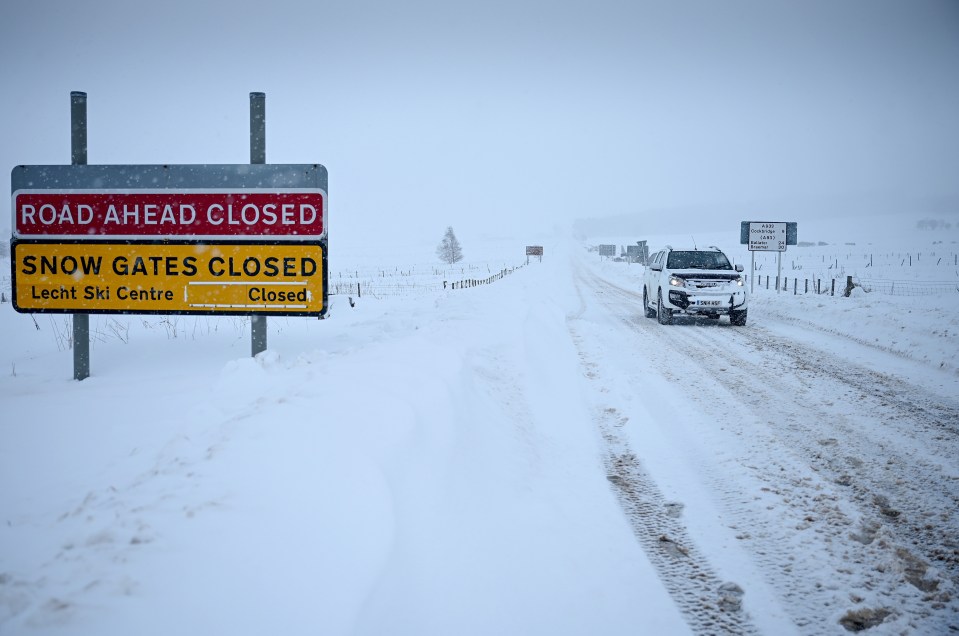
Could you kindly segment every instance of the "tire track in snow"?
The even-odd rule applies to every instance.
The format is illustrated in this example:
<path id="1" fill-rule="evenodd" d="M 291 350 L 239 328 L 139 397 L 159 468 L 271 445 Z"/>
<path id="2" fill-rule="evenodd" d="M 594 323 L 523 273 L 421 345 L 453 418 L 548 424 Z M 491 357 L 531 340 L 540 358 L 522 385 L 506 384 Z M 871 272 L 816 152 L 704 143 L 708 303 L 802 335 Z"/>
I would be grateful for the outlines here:
<path id="1" fill-rule="evenodd" d="M 758 632 L 742 609 L 743 590 L 735 583 L 722 581 L 710 565 L 707 557 L 696 547 L 679 518 L 682 505 L 666 500 L 627 443 L 616 431 L 617 412 L 611 408 L 596 417 L 608 448 L 605 463 L 609 481 L 614 485 L 621 504 L 639 541 L 667 589 L 695 633 L 706 634 L 754 634 Z"/>
<path id="2" fill-rule="evenodd" d="M 605 407 L 596 414 L 596 421 L 606 444 L 605 465 L 609 479 L 638 540 L 667 590 L 695 634 L 759 634 L 742 607 L 743 590 L 734 583 L 721 581 L 708 559 L 692 541 L 679 517 L 681 506 L 667 501 L 653 480 L 642 467 L 641 463 L 620 431 L 625 421 L 613 407 Z M 570 329 L 575 344 L 587 370 L 587 377 L 598 381 L 602 379 L 597 362 L 590 355 L 588 347 L 573 325 L 577 316 L 571 316 Z M 580 316 L 586 305 L 581 305 Z"/>
<path id="3" fill-rule="evenodd" d="M 838 607 L 849 607 L 840 619 L 848 629 L 882 623 L 928 634 L 959 630 L 959 567 L 959 487 L 954 470 L 959 404 L 927 393 L 902 379 L 851 364 L 827 352 L 776 336 L 759 326 L 740 329 L 695 320 L 665 328 L 644 317 L 641 293 L 619 287 L 582 268 L 577 275 L 581 295 L 586 289 L 621 328 L 616 337 L 622 345 L 633 347 L 650 360 L 647 370 L 656 370 L 672 382 L 685 383 L 689 377 L 708 378 L 721 368 L 722 382 L 697 382 L 689 397 L 711 418 L 724 423 L 725 434 L 748 440 L 738 458 L 743 478 L 709 465 L 716 497 L 739 530 L 737 537 L 762 567 L 803 633 L 833 633 Z M 821 557 L 805 563 L 795 560 L 797 540 L 803 549 Z M 770 416 L 770 403 L 784 407 Z M 763 484 L 756 493 L 751 484 Z"/>

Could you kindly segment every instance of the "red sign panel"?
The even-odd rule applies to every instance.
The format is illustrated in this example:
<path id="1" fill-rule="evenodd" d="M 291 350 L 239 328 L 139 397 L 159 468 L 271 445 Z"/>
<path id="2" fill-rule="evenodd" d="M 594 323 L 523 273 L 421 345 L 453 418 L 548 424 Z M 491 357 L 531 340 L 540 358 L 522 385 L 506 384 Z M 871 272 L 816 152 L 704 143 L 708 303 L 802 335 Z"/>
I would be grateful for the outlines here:
<path id="1" fill-rule="evenodd" d="M 320 189 L 219 191 L 204 189 L 151 191 L 139 190 L 18 190 L 13 197 L 13 235 L 18 238 L 123 239 L 182 239 L 201 240 L 209 238 L 296 240 L 317 238 L 325 235 L 326 193 Z"/>

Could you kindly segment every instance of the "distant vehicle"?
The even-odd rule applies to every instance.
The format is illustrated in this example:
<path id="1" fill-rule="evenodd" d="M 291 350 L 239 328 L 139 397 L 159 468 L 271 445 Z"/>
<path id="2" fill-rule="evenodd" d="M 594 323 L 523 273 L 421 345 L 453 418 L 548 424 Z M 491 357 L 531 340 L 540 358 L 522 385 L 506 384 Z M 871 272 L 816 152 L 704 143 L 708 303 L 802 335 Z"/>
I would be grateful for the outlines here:
<path id="1" fill-rule="evenodd" d="M 717 319 L 722 315 L 728 315 L 732 325 L 743 326 L 747 322 L 747 299 L 746 290 L 742 276 L 743 266 L 738 264 L 734 267 L 722 250 L 714 246 L 703 249 L 677 249 L 667 246 L 650 257 L 644 277 L 643 298 L 646 318 L 657 317 L 660 324 L 670 325 L 674 315 L 687 315 L 702 316 Z"/>

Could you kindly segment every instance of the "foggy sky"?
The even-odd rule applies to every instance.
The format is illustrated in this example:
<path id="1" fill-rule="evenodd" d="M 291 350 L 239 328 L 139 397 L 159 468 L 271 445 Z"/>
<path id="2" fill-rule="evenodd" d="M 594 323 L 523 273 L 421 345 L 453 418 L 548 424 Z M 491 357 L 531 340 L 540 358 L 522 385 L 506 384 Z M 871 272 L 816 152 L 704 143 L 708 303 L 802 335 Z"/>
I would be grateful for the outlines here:
<path id="1" fill-rule="evenodd" d="M 249 92 L 266 92 L 268 163 L 323 163 L 330 172 L 330 239 L 365 236 L 440 238 L 447 224 L 475 234 L 536 234 L 581 217 L 603 217 L 669 209 L 690 211 L 683 221 L 739 225 L 739 210 L 816 207 L 815 201 L 876 202 L 959 202 L 959 1 L 889 0 L 586 2 L 251 2 L 15 0 L 5 3 L 0 20 L 0 64 L 4 95 L 0 105 L 0 184 L 7 193 L 14 165 L 70 162 L 69 95 L 74 89 L 88 92 L 90 164 L 239 163 L 249 162 Z M 10 203 L 6 197 L 0 224 L 9 235 Z"/>

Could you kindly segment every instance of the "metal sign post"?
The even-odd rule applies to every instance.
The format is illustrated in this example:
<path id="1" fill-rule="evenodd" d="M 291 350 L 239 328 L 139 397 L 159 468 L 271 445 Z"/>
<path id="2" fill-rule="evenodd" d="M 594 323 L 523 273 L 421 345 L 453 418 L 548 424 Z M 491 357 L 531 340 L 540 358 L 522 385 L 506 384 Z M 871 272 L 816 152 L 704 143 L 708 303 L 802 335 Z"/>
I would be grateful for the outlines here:
<path id="1" fill-rule="evenodd" d="M 73 91 L 71 95 L 71 133 L 72 165 L 87 165 L 87 111 L 86 104 L 87 96 L 85 92 Z M 73 314 L 73 342 L 74 364 L 74 379 L 80 381 L 89 377 L 90 371 L 89 313 Z"/>
<path id="2" fill-rule="evenodd" d="M 267 164 L 265 160 L 265 94 L 250 93 L 250 164 L 137 165 L 87 165 L 86 93 L 74 91 L 71 95 L 72 165 L 18 165 L 11 171 L 12 223 L 11 254 L 13 305 L 16 312 L 73 314 L 74 376 L 78 381 L 90 376 L 89 314 L 211 314 L 251 316 L 251 354 L 267 350 L 266 314 L 325 317 L 328 307 L 327 231 L 327 170 L 320 164 Z"/>
<path id="3" fill-rule="evenodd" d="M 543 246 L 526 246 L 527 266 L 530 261 L 529 256 L 538 256 L 540 262 L 542 262 L 543 250 Z"/>
<path id="4" fill-rule="evenodd" d="M 85 313 L 224 314 L 248 316 L 252 314 L 323 316 L 327 309 L 326 212 L 327 172 L 320 164 L 249 164 L 227 165 L 201 164 L 193 165 L 110 165 L 16 166 L 11 173 L 13 220 L 13 307 L 20 312 Z"/>
<path id="5" fill-rule="evenodd" d="M 265 93 L 259 92 L 250 92 L 250 164 L 266 164 L 265 139 Z M 267 319 L 265 315 L 254 313 L 251 317 L 251 347 L 253 358 L 267 349 Z"/>
<path id="6" fill-rule="evenodd" d="M 748 244 L 748 248 L 751 253 L 752 261 L 750 279 L 750 292 L 754 290 L 755 268 L 755 251 L 778 251 L 777 264 L 777 294 L 780 290 L 781 276 L 781 260 L 782 252 L 786 251 L 788 245 L 798 245 L 798 225 L 794 222 L 754 222 L 742 221 L 741 226 L 741 244 Z"/>

